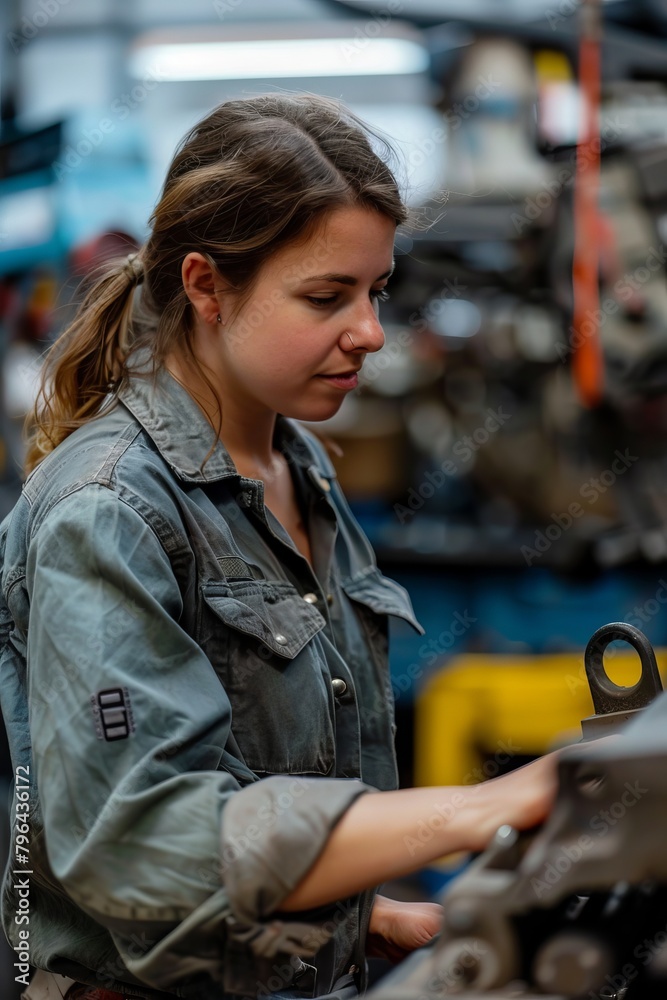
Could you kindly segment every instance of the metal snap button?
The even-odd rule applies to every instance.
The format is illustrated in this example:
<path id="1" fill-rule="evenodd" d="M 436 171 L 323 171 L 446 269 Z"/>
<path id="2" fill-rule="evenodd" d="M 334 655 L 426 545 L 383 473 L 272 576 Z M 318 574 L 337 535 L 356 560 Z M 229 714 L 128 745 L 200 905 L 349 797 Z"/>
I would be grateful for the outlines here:
<path id="1" fill-rule="evenodd" d="M 347 685 L 345 681 L 341 678 L 333 678 L 331 683 L 333 692 L 336 697 L 340 697 L 346 693 L 347 689 Z"/>
<path id="2" fill-rule="evenodd" d="M 329 592 L 326 596 L 327 603 L 331 606 L 334 602 L 334 595 L 330 593 Z"/>
<path id="3" fill-rule="evenodd" d="M 287 645 L 289 640 L 285 635 L 279 633 L 274 635 L 274 638 L 277 643 L 281 645 Z"/>
<path id="4" fill-rule="evenodd" d="M 303 600 L 308 603 L 312 605 L 316 604 L 318 599 L 316 594 L 312 593 L 308 593 L 303 596 Z"/>
<path id="5" fill-rule="evenodd" d="M 331 490 L 331 486 L 328 480 L 318 474 L 316 477 L 317 482 L 322 489 L 326 492 L 328 492 Z"/>

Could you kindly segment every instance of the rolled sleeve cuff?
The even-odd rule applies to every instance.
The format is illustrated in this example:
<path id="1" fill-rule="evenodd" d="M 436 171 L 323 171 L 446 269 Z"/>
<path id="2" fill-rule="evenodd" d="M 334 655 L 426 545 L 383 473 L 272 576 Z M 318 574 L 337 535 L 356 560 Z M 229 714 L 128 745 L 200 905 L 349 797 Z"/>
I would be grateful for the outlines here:
<path id="1" fill-rule="evenodd" d="M 253 924 L 272 914 L 295 888 L 317 860 L 337 822 L 360 795 L 377 790 L 357 780 L 291 777 L 279 775 L 260 780 L 232 796 L 223 811 L 221 845 L 223 882 L 233 913 L 242 923 Z"/>

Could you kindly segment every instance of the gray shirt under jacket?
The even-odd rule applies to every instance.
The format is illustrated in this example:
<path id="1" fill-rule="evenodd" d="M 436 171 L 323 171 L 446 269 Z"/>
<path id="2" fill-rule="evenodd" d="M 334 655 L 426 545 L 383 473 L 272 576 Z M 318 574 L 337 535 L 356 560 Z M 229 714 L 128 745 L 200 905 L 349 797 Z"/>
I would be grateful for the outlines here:
<path id="1" fill-rule="evenodd" d="M 312 543 L 313 569 L 264 504 L 263 482 L 241 477 L 220 441 L 213 446 L 214 432 L 191 396 L 163 369 L 154 378 L 129 378 L 116 406 L 72 434 L 34 470 L 1 530 L 0 700 L 18 780 L 12 816 L 27 820 L 25 788 L 29 787 L 29 847 L 16 835 L 3 887 L 3 922 L 11 944 L 29 950 L 31 965 L 140 998 L 185 998 L 353 996 L 365 986 L 364 942 L 374 891 L 305 913 L 276 912 L 320 854 L 335 824 L 360 794 L 397 787 L 393 705 L 387 658 L 387 615 L 402 617 L 419 630 L 406 591 L 378 571 L 372 549 L 347 506 L 327 455 L 315 438 L 292 421 L 278 417 L 275 442 L 289 464 Z M 18 920 L 27 899 L 30 923 Z"/>

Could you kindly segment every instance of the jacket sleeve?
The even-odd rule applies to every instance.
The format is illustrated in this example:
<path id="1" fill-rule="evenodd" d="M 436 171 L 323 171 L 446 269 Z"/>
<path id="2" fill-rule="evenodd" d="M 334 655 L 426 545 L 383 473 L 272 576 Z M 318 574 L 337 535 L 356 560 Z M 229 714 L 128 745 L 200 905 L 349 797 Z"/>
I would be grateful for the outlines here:
<path id="1" fill-rule="evenodd" d="M 179 625 L 183 598 L 162 544 L 141 516 L 111 490 L 93 483 L 59 501 L 35 533 L 29 551 L 26 582 L 31 604 L 28 637 L 28 674 L 33 761 L 51 870 L 74 902 L 110 931 L 128 970 L 142 982 L 163 990 L 205 976 L 225 984 L 230 960 L 245 949 L 248 959 L 284 953 L 312 954 L 323 942 L 310 925 L 275 918 L 275 911 L 316 860 L 336 822 L 358 795 L 371 790 L 358 781 L 273 776 L 242 787 L 234 774 L 234 759 L 225 750 L 231 726 L 231 706 L 214 669 L 194 639 Z"/>

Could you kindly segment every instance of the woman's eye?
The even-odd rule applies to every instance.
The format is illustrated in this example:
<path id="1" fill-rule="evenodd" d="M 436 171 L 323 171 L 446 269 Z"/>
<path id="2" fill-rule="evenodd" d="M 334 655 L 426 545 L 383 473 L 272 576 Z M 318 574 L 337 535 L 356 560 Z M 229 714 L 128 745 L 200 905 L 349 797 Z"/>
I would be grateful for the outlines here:
<path id="1" fill-rule="evenodd" d="M 339 300 L 339 294 L 326 297 L 310 296 L 306 296 L 307 301 L 317 307 L 322 308 L 334 305 Z M 371 299 L 378 301 L 387 301 L 390 297 L 386 287 L 378 290 L 371 290 L 369 294 Z"/>
<path id="2" fill-rule="evenodd" d="M 337 300 L 337 296 L 323 298 L 311 296 L 306 296 L 307 300 L 316 306 L 320 307 L 324 307 L 333 304 Z"/>

